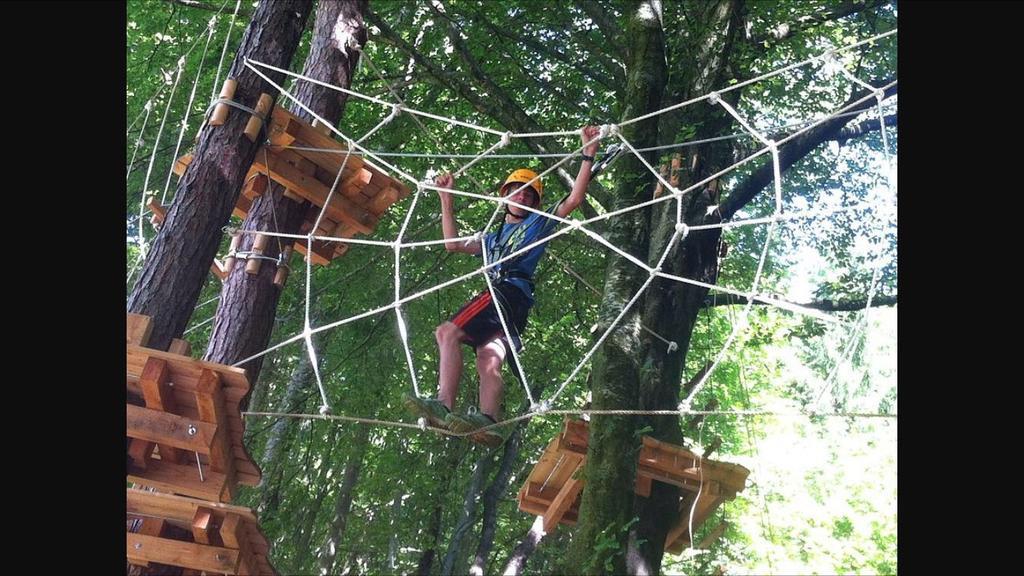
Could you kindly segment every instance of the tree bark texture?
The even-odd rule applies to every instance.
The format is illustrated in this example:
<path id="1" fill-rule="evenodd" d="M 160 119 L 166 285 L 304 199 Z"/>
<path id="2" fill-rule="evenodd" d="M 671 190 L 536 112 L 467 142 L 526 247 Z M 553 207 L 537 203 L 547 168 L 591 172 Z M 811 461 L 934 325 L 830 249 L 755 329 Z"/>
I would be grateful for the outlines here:
<path id="1" fill-rule="evenodd" d="M 153 317 L 153 326 L 149 347 L 166 350 L 173 338 L 179 337 L 187 324 L 221 239 L 221 228 L 228 220 L 260 143 L 251 141 L 242 133 L 251 115 L 232 107 L 224 125 L 212 127 L 207 125 L 200 131 L 193 161 L 181 179 L 161 230 L 155 240 L 128 301 L 128 311 Z M 299 0 L 265 0 L 260 2 L 244 35 L 228 76 L 238 81 L 233 101 L 254 108 L 262 92 L 275 96 L 277 91 L 244 65 L 246 58 L 285 68 L 289 66 L 311 7 L 311 2 Z M 282 83 L 284 74 L 269 71 L 265 74 L 278 83 Z"/>

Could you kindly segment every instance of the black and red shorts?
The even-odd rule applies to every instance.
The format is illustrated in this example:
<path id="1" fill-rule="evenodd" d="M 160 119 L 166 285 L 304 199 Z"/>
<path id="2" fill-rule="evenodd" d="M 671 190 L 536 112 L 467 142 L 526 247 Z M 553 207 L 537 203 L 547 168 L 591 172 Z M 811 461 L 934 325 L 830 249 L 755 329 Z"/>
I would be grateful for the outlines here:
<path id="1" fill-rule="evenodd" d="M 497 337 L 504 339 L 503 329 L 489 290 L 485 290 L 471 300 L 452 317 L 451 321 L 462 329 L 466 334 L 463 342 L 475 348 L 489 342 Z M 517 287 L 507 282 L 494 283 L 494 291 L 497 297 L 513 343 L 517 352 L 522 348 L 521 336 L 526 326 L 530 305 L 525 294 Z"/>

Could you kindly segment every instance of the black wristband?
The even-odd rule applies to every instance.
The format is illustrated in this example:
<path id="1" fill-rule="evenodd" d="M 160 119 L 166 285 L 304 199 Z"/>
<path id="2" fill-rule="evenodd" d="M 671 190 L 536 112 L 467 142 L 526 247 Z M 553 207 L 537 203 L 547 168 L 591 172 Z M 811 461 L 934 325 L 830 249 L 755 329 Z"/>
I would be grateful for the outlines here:
<path id="1" fill-rule="evenodd" d="M 595 156 L 590 156 L 581 153 L 582 160 L 585 161 L 590 161 L 592 164 L 595 160 Z"/>

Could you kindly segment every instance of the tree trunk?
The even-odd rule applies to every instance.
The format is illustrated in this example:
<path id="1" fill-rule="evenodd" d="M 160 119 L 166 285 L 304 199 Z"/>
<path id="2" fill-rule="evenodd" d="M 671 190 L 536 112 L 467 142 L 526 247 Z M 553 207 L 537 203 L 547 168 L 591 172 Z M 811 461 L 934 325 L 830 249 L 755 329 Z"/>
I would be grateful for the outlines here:
<path id="1" fill-rule="evenodd" d="M 522 573 L 526 562 L 536 549 L 539 543 L 545 535 L 543 528 L 543 516 L 537 516 L 533 524 L 527 534 L 520 543 L 513 551 L 511 556 L 503 572 L 504 576 L 516 576 Z"/>
<path id="2" fill-rule="evenodd" d="M 634 455 L 639 445 L 634 417 L 628 416 L 595 416 L 590 422 L 589 443 L 584 476 L 587 485 L 582 494 L 579 524 L 564 565 L 565 573 L 624 573 L 627 530 L 633 516 L 633 497 L 636 464 Z M 629 72 L 622 118 L 627 120 L 660 108 L 666 77 L 665 55 L 659 2 L 648 0 L 638 4 L 630 16 L 627 37 L 630 43 L 628 68 Z M 638 395 L 641 305 L 634 303 L 593 358 L 593 409 L 625 409 L 638 407 Z M 648 275 L 634 264 L 620 257 L 612 256 L 609 261 L 598 333 L 603 333 L 644 283 Z M 615 200 L 615 209 L 636 204 L 651 196 L 653 176 L 634 155 L 623 157 L 617 165 L 619 183 Z M 611 243 L 644 260 L 648 250 L 648 210 L 634 210 L 610 221 L 609 238 Z M 623 136 L 637 148 L 653 146 L 657 140 L 658 122 L 657 117 L 622 127 Z M 653 154 L 647 152 L 647 162 L 653 162 Z"/>
<path id="3" fill-rule="evenodd" d="M 483 508 L 481 533 L 474 560 L 469 572 L 473 576 L 481 576 L 485 573 L 487 561 L 492 549 L 497 525 L 497 509 L 501 496 L 505 493 L 512 475 L 513 466 L 518 454 L 522 436 L 522 430 L 528 421 L 522 420 L 517 425 L 505 444 L 499 469 L 491 483 L 482 496 L 482 502 Z"/>
<path id="4" fill-rule="evenodd" d="M 342 483 L 337 496 L 334 517 L 322 548 L 323 552 L 320 558 L 320 569 L 322 574 L 329 574 L 332 568 L 344 534 L 353 499 L 355 486 L 358 481 L 367 449 L 370 428 L 366 426 L 358 426 L 353 441 L 353 451 L 348 460 L 343 477 Z"/>
<path id="5" fill-rule="evenodd" d="M 280 291 L 273 283 L 277 268 L 264 261 L 258 274 L 252 275 L 243 272 L 244 266 L 236 266 L 225 282 L 205 359 L 225 364 L 232 364 L 266 349 L 271 337 Z M 335 0 L 320 2 L 317 9 L 312 45 L 303 70 L 306 76 L 348 88 L 358 61 L 358 53 L 346 44 L 353 38 L 362 46 L 367 39 L 362 17 L 368 0 Z M 255 199 L 243 225 L 242 230 L 268 230 L 297 235 L 311 204 L 307 202 L 297 203 L 284 197 L 284 187 L 273 182 L 266 192 Z M 343 115 L 348 95 L 307 81 L 299 81 L 295 93 L 296 98 L 329 122 L 336 125 Z M 263 254 L 274 259 L 292 240 L 273 238 Z M 262 356 L 244 364 L 254 387 L 262 365 Z M 243 234 L 240 250 L 249 250 L 256 236 L 252 234 Z M 309 122 L 312 116 L 293 103 L 291 111 Z"/>
<path id="6" fill-rule="evenodd" d="M 206 126 L 200 131 L 193 161 L 180 181 L 162 227 L 128 300 L 128 311 L 153 317 L 153 326 L 148 346 L 166 350 L 172 339 L 183 334 L 220 242 L 222 226 L 228 221 L 261 140 L 253 142 L 241 134 L 251 115 L 232 108 L 225 123 L 217 127 Z M 276 97 L 276 90 L 245 66 L 246 58 L 283 68 L 288 67 L 298 45 L 302 30 L 311 8 L 311 2 L 299 0 L 265 0 L 260 2 L 244 35 L 228 76 L 238 81 L 233 101 L 254 108 L 262 92 Z M 266 70 L 266 75 L 278 83 L 283 81 L 283 74 Z"/>
<path id="7" fill-rule="evenodd" d="M 427 530 L 428 543 L 424 548 L 419 560 L 416 573 L 419 576 L 429 576 L 433 562 L 437 554 L 438 541 L 440 537 L 441 529 L 442 514 L 452 478 L 466 452 L 465 447 L 465 441 L 445 437 L 436 444 L 436 451 L 440 454 L 438 466 L 441 471 L 437 489 L 432 495 L 434 503 Z"/>
<path id="8" fill-rule="evenodd" d="M 483 489 L 484 481 L 493 464 L 492 454 L 488 450 L 477 460 L 473 474 L 464 494 L 462 510 L 454 528 L 447 551 L 442 562 L 441 572 L 442 576 L 449 576 L 454 573 L 456 563 L 461 563 L 462 557 L 463 541 L 476 521 L 476 507 Z"/>
<path id="9" fill-rule="evenodd" d="M 279 418 L 273 424 L 264 448 L 262 463 L 264 483 L 260 488 L 260 500 L 258 508 L 261 518 L 274 515 L 279 504 L 281 459 L 287 445 L 288 432 L 296 428 L 298 420 L 291 418 Z M 308 354 L 300 354 L 291 375 L 280 411 L 292 413 L 299 410 L 300 399 L 314 376 Z"/>

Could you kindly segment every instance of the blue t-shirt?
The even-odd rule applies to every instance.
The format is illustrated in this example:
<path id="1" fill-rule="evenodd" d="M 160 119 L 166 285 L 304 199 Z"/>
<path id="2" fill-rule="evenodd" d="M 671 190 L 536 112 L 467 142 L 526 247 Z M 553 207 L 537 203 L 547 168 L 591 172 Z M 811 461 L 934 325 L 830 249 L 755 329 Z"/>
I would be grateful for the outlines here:
<path id="1" fill-rule="evenodd" d="M 558 221 L 532 212 L 520 222 L 514 224 L 504 223 L 499 226 L 498 230 L 486 235 L 484 245 L 488 251 L 487 263 L 493 262 L 522 248 L 548 236 L 557 228 Z M 520 274 L 532 278 L 538 264 L 547 247 L 545 242 L 493 268 L 498 274 L 505 273 L 508 282 L 520 289 L 525 295 L 531 306 L 534 302 L 532 286 L 525 278 L 511 277 L 511 273 Z M 557 204 L 547 212 L 553 214 L 557 208 Z M 502 236 L 498 238 L 499 231 Z"/>

